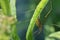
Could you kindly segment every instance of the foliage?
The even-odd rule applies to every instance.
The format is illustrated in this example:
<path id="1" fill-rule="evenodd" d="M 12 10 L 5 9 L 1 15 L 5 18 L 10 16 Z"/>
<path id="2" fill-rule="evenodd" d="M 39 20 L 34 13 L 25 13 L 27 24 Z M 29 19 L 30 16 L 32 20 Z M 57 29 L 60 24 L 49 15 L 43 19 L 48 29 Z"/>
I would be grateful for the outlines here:
<path id="1" fill-rule="evenodd" d="M 9 40 L 11 39 L 9 38 L 13 38 L 13 40 L 21 40 L 19 39 L 24 40 L 60 40 L 60 35 L 59 37 L 60 33 L 60 10 L 59 12 L 60 8 L 60 0 L 48 0 L 50 1 L 46 0 L 0 0 L 0 5 L 1 7 L 0 8 L 3 8 L 1 9 L 0 10 L 0 37 L 1 35 L 0 39 L 3 40 L 1 39 L 6 40 L 4 39 Z M 42 24 L 42 29 L 41 33 L 39 33 L 40 31 L 36 24 L 35 25 L 36 21 L 35 23 L 36 19 L 38 19 L 39 18 Z M 43 2 L 48 1 L 47 6 L 45 3 Z M 44 3 L 45 5 L 44 6 L 42 5 Z M 43 7 L 41 10 L 40 7 Z M 41 1 L 42 3 L 41 5 L 40 3 Z M 8 20 L 10 19 L 13 21 Z M 16 26 L 17 24 L 17 28 Z"/>
<path id="2" fill-rule="evenodd" d="M 16 17 L 16 13 L 15 4 L 15 0 L 14 1 L 10 0 L 11 1 L 7 0 L 0 0 L 1 8 L 2 13 L 0 13 L 0 21 L 1 19 L 0 26 L 1 27 L 0 30 L 1 28 L 0 33 L 1 31 L 0 36 L 0 40 L 13 40 L 11 39 L 16 40 L 20 40 L 17 34 L 16 33 L 16 19 L 17 21 Z M 12 3 L 13 1 L 13 5 L 10 4 L 10 1 Z M 14 8 L 12 7 L 14 6 Z M 13 8 L 13 11 L 12 9 Z M 12 16 L 12 14 L 13 14 L 13 15 Z M 2 37 L 3 37 L 3 38 L 2 39 Z"/>

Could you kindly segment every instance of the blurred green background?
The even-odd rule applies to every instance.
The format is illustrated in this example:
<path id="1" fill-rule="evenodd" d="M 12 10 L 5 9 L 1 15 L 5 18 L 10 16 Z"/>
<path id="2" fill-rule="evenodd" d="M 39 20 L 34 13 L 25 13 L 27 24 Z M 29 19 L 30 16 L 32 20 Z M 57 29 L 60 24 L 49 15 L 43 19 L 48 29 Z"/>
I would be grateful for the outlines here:
<path id="1" fill-rule="evenodd" d="M 46 6 L 43 10 L 41 14 L 41 16 L 38 17 L 39 18 L 42 24 L 42 32 L 40 34 L 38 34 L 40 30 L 38 29 L 37 25 L 35 24 L 34 30 L 33 30 L 33 37 L 34 37 L 34 40 L 60 40 L 60 0 L 49 0 L 48 4 Z M 26 40 L 26 32 L 27 32 L 28 26 L 32 17 L 32 16 L 34 12 L 36 7 L 41 0 L 16 0 L 16 16 L 17 16 L 17 20 L 19 21 L 17 22 L 16 27 L 17 27 L 17 32 L 19 37 L 21 38 L 21 40 Z M 45 17 L 48 14 L 48 16 L 47 17 Z M 51 12 L 48 14 L 49 11 Z M 1 13 L 1 10 L 0 10 L 0 13 Z M 6 10 L 9 11 L 9 10 Z M 1 8 L 1 7 L 0 7 Z M 7 8 L 8 9 L 8 8 Z M 50 10 L 51 10 L 51 11 Z M 7 13 L 7 12 L 6 12 Z M 8 12 L 9 13 L 9 12 Z M 16 30 L 15 30 L 16 31 Z"/>
<path id="2" fill-rule="evenodd" d="M 56 40 L 54 39 L 48 38 L 48 34 L 49 36 L 52 32 L 53 33 L 57 31 L 60 31 L 60 0 L 50 0 L 44 9 L 41 14 L 41 17 L 39 17 L 42 23 L 43 29 L 42 28 L 43 32 L 42 30 L 41 34 L 37 35 L 37 32 L 34 36 L 35 40 Z M 34 12 L 34 11 L 40 0 L 16 0 L 16 4 L 17 12 L 17 20 L 18 18 L 17 28 L 18 34 L 21 39 L 22 40 L 26 40 L 25 37 L 26 37 L 26 33 L 28 26 L 30 22 L 30 20 Z M 46 19 L 45 16 L 49 11 L 51 9 L 51 5 L 52 5 L 52 9 L 48 16 L 47 17 Z M 39 31 L 36 25 L 35 24 L 34 33 L 35 31 L 39 32 Z M 56 39 L 57 39 L 57 38 L 56 37 Z"/>

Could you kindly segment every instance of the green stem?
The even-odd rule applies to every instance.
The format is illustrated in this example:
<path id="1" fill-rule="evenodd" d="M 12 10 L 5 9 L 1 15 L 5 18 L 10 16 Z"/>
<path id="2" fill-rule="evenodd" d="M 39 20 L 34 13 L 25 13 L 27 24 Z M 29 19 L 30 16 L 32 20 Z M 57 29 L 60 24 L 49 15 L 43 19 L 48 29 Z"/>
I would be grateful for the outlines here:
<path id="1" fill-rule="evenodd" d="M 13 38 L 12 38 L 13 40 L 20 40 L 20 38 L 18 37 L 17 30 L 16 30 L 16 21 L 18 20 L 16 19 L 16 7 L 15 7 L 16 0 L 10 0 L 10 1 L 9 0 L 0 0 L 0 4 L 1 4 L 1 6 L 4 13 L 2 14 L 7 17 L 6 18 L 4 18 L 3 24 L 6 25 L 6 28 L 9 27 L 11 28 L 11 31 L 9 37 L 11 37 L 11 34 Z M 10 19 L 12 17 L 13 19 L 12 20 Z M 5 40 L 2 36 L 3 40 Z M 9 21 L 10 20 L 10 22 Z M 12 22 L 10 23 L 10 22 Z M 9 19 L 9 20 L 8 19 Z M 9 26 L 8 26 L 9 25 Z M 6 35 L 6 34 L 5 34 Z M 7 36 L 8 37 L 8 36 Z M 9 39 L 8 40 L 9 40 Z"/>
<path id="2" fill-rule="evenodd" d="M 9 0 L 0 0 L 2 10 L 3 10 L 4 15 L 11 16 L 11 12 Z"/>
<path id="3" fill-rule="evenodd" d="M 31 19 L 28 29 L 26 35 L 26 40 L 33 40 L 32 35 L 32 33 L 34 26 L 36 20 L 41 13 L 48 2 L 50 0 L 41 0 L 37 6 L 34 13 L 32 18 Z"/>

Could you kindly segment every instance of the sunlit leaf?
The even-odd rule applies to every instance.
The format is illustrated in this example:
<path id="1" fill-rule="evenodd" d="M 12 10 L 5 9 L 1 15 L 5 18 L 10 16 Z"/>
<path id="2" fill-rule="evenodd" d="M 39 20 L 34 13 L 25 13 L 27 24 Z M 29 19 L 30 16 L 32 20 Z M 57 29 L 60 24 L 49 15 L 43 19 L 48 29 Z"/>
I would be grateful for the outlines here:
<path id="1" fill-rule="evenodd" d="M 51 38 L 53 38 L 60 39 L 60 31 L 52 33 L 48 36 Z"/>

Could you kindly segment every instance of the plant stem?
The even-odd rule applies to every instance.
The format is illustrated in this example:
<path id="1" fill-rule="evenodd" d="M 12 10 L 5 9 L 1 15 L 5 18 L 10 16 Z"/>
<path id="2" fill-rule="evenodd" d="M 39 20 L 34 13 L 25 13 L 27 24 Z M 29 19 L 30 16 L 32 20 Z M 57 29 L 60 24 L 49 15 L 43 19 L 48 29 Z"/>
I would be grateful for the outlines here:
<path id="1" fill-rule="evenodd" d="M 37 6 L 34 13 L 32 17 L 29 25 L 28 28 L 26 35 L 26 40 L 33 40 L 32 34 L 34 26 L 35 23 L 38 17 L 41 13 L 48 2 L 50 0 L 41 0 Z"/>
<path id="2" fill-rule="evenodd" d="M 4 27 L 5 29 L 1 28 L 4 31 L 3 34 L 1 33 L 2 35 L 0 35 L 1 36 L 3 35 L 3 37 L 0 38 L 0 40 L 2 39 L 2 40 L 7 40 L 7 39 L 10 40 L 10 39 L 13 39 L 13 40 L 20 40 L 20 38 L 18 37 L 17 30 L 16 30 L 16 21 L 18 20 L 16 19 L 16 7 L 15 7 L 16 0 L 11 0 L 9 1 L 9 0 L 2 0 L 0 1 L 1 7 L 3 11 L 3 13 L 2 13 L 3 15 L 2 16 L 0 15 L 1 17 L 0 18 L 2 18 L 3 19 L 3 25 L 1 27 Z M 9 35 L 7 36 L 6 33 L 8 34 L 9 33 Z M 8 30 L 10 30 L 10 34 Z M 8 32 L 6 32 L 6 29 Z M 8 38 L 8 36 L 10 37 Z M 0 23 L 2 24 L 1 22 Z M 5 17 L 3 18 L 3 17 Z M 11 3 L 12 3 L 12 4 Z M 3 34 L 4 34 L 4 35 Z M 4 38 L 3 37 L 4 37 Z M 6 37 L 6 38 L 5 37 Z"/>

